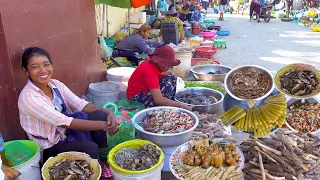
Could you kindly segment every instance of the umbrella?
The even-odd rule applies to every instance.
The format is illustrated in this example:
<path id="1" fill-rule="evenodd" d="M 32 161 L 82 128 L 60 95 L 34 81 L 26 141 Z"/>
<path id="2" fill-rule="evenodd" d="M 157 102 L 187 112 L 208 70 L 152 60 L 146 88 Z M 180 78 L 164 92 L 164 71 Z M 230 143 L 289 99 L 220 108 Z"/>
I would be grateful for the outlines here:
<path id="1" fill-rule="evenodd" d="M 105 4 L 116 7 L 125 8 L 137 8 L 148 4 L 152 2 L 152 0 L 94 0 L 95 4 Z"/>

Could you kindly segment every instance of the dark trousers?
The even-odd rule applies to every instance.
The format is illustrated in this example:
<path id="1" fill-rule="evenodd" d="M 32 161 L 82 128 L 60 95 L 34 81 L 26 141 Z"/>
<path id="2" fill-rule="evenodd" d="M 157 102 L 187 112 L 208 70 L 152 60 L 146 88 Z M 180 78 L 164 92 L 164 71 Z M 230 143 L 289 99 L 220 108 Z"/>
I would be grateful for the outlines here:
<path id="1" fill-rule="evenodd" d="M 136 65 L 138 65 L 139 61 L 139 60 L 135 55 L 135 53 L 131 51 L 123 50 L 115 49 L 113 52 L 112 57 L 125 57 L 131 62 Z"/>
<path id="2" fill-rule="evenodd" d="M 104 131 L 90 131 L 91 135 L 92 141 L 81 141 L 71 142 L 59 143 L 43 151 L 43 162 L 44 162 L 51 157 L 53 157 L 59 154 L 64 152 L 73 151 L 82 152 L 87 154 L 91 157 L 95 159 L 98 159 L 99 155 L 99 149 L 97 148 L 107 148 L 107 141 L 106 132 Z M 103 111 L 94 111 L 96 112 L 89 113 L 88 116 L 88 120 L 94 120 L 105 121 L 107 116 L 107 114 Z"/>
<path id="3" fill-rule="evenodd" d="M 208 4 L 209 2 L 202 1 L 202 5 L 205 10 L 207 10 L 208 6 Z"/>
<path id="4" fill-rule="evenodd" d="M 257 16 L 260 16 L 260 4 L 258 4 L 252 1 L 250 5 L 250 18 L 252 18 L 253 12 L 254 10 L 256 12 Z"/>

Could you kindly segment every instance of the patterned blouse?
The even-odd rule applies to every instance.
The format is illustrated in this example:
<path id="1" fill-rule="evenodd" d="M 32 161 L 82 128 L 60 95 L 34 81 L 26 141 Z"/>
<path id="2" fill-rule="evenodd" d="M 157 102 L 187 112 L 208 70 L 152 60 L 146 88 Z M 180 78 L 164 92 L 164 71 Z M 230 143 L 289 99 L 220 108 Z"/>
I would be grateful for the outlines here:
<path id="1" fill-rule="evenodd" d="M 178 31 L 179 35 L 177 36 L 179 36 L 179 40 L 183 40 L 184 38 L 184 34 L 183 23 L 179 18 L 170 16 L 165 16 L 162 20 L 161 18 L 161 22 L 176 22 L 178 27 Z"/>

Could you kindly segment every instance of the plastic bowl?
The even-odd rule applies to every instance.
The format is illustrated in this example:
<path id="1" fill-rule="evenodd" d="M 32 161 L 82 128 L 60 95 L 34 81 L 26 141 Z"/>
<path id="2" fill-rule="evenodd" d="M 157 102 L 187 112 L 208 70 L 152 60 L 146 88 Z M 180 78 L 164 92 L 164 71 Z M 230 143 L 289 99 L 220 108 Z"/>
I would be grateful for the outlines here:
<path id="1" fill-rule="evenodd" d="M 108 158 L 108 162 L 111 168 L 117 172 L 124 174 L 142 174 L 147 173 L 154 170 L 158 167 L 162 165 L 164 160 L 164 154 L 162 150 L 155 144 L 149 141 L 145 140 L 135 139 L 137 140 L 132 140 L 121 143 L 114 147 L 109 153 Z M 155 145 L 158 150 L 160 150 L 161 153 L 160 154 L 159 161 L 152 167 L 148 169 L 139 171 L 133 171 L 125 169 L 123 169 L 117 165 L 115 161 L 114 160 L 116 153 L 120 150 L 124 148 L 128 148 L 139 149 L 143 144 L 148 144 Z"/>
<path id="2" fill-rule="evenodd" d="M 107 69 L 106 75 L 106 79 L 107 77 L 108 81 L 123 82 L 127 82 L 131 76 L 132 74 L 135 70 L 135 68 L 127 67 L 117 67 L 115 68 Z"/>
<path id="3" fill-rule="evenodd" d="M 23 168 L 23 166 L 24 166 L 34 159 L 35 159 L 38 154 L 39 156 L 40 151 L 40 147 L 36 142 L 29 140 L 15 140 L 17 141 L 13 141 L 5 142 L 5 147 L 15 142 L 19 142 L 21 143 L 28 148 L 33 152 L 33 155 L 26 161 L 18 165 L 13 166 L 12 168 L 16 169 Z"/>
<path id="4" fill-rule="evenodd" d="M 213 30 L 220 31 L 221 27 L 222 26 L 210 26 L 209 25 L 208 30 Z"/>
<path id="5" fill-rule="evenodd" d="M 201 42 L 200 45 L 201 46 L 209 46 L 213 47 L 214 43 L 213 41 L 203 41 L 205 42 Z"/>
<path id="6" fill-rule="evenodd" d="M 230 34 L 230 32 L 226 30 L 221 30 L 217 31 L 217 34 L 220 36 L 226 36 Z"/>
<path id="7" fill-rule="evenodd" d="M 217 33 L 215 32 L 201 32 L 201 36 L 204 38 L 214 38 L 215 37 Z"/>
<path id="8" fill-rule="evenodd" d="M 282 68 L 276 73 L 274 81 L 277 89 L 284 94 L 288 96 L 293 97 L 297 99 L 301 99 L 313 97 L 320 93 L 320 83 L 319 83 L 318 84 L 317 88 L 310 94 L 302 96 L 297 96 L 290 94 L 287 92 L 283 90 L 282 91 L 280 80 L 281 79 L 280 77 L 290 70 L 293 69 L 302 70 L 306 70 L 314 72 L 318 80 L 320 82 L 320 71 L 316 68 L 310 65 L 304 64 L 291 64 Z"/>

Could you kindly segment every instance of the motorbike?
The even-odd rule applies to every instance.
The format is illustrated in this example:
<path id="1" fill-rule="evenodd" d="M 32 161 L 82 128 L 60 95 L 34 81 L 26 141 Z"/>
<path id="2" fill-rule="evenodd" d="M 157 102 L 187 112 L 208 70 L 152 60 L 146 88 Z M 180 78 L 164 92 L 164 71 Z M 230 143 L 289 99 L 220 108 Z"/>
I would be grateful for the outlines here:
<path id="1" fill-rule="evenodd" d="M 273 4 L 267 4 L 262 6 L 261 5 L 260 12 L 260 18 L 263 18 L 265 22 L 269 22 L 272 17 L 272 10 L 274 6 Z M 258 18 L 258 17 L 255 11 L 253 13 L 253 20 L 257 20 Z"/>

